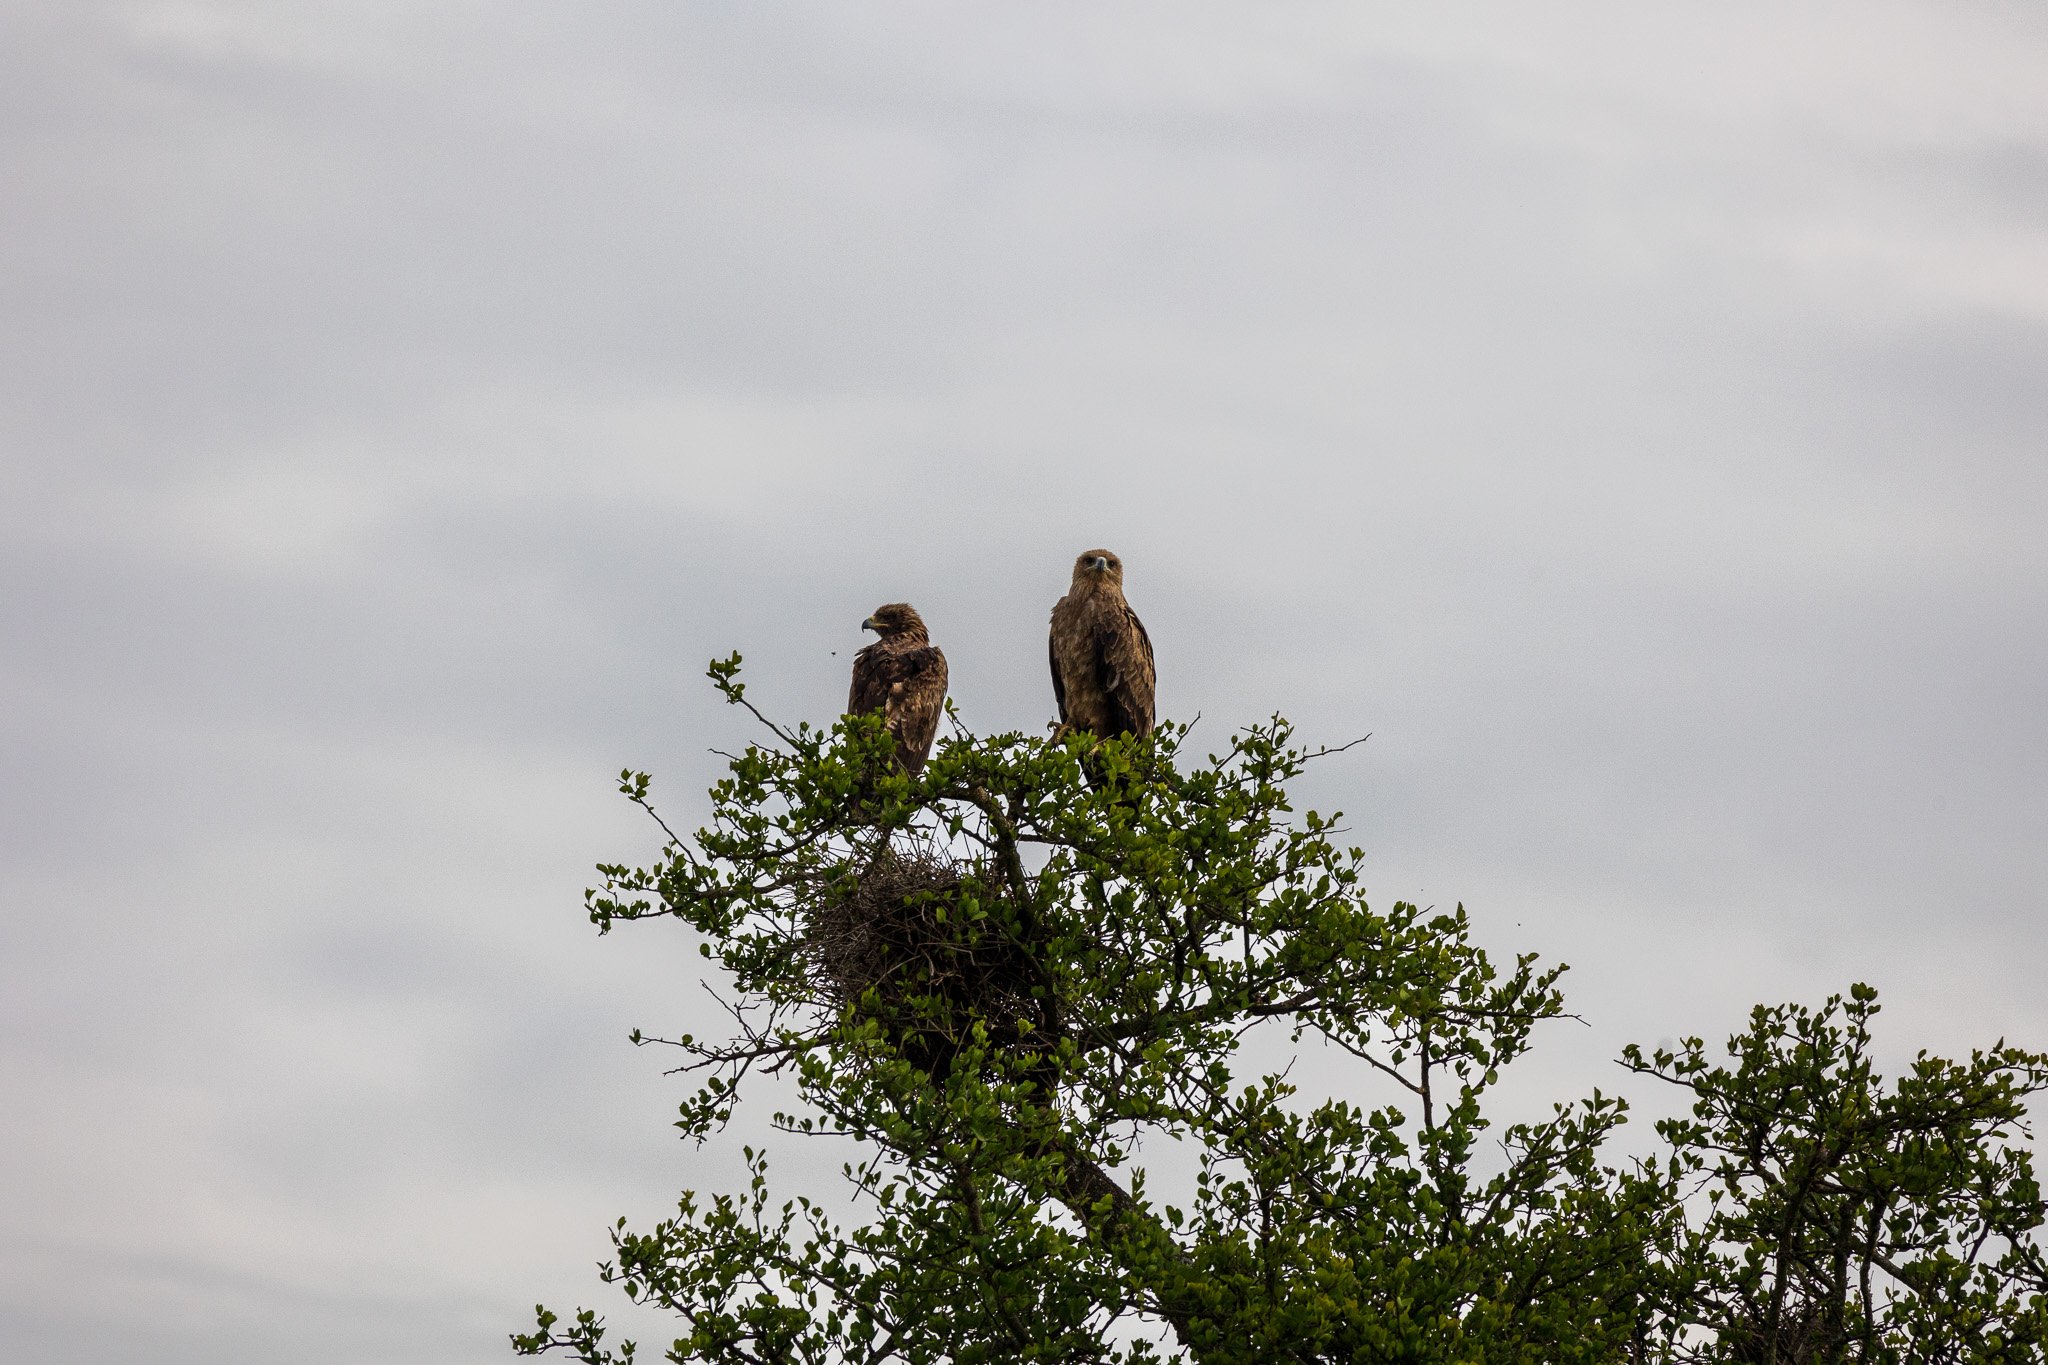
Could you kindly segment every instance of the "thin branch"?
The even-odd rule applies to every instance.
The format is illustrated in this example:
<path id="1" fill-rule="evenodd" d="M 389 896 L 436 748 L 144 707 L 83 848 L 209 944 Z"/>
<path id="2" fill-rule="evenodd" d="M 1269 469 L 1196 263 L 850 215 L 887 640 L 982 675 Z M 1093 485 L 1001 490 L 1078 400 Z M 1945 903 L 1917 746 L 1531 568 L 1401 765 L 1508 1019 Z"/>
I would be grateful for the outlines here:
<path id="1" fill-rule="evenodd" d="M 663 831 L 671 843 L 694 863 L 695 859 L 683 840 L 667 825 L 665 821 L 654 808 L 643 796 L 633 796 L 633 801 L 650 815 Z"/>
<path id="2" fill-rule="evenodd" d="M 1397 1069 L 1366 1051 L 1353 1045 L 1342 1037 L 1318 1028 L 1318 1032 L 1326 1039 L 1389 1077 L 1419 1098 L 1423 1096 L 1423 1090 Z"/>
<path id="3" fill-rule="evenodd" d="M 771 720 L 741 694 L 736 695 L 728 693 L 728 701 L 743 707 L 787 745 L 794 749 L 802 749 L 799 741 Z"/>

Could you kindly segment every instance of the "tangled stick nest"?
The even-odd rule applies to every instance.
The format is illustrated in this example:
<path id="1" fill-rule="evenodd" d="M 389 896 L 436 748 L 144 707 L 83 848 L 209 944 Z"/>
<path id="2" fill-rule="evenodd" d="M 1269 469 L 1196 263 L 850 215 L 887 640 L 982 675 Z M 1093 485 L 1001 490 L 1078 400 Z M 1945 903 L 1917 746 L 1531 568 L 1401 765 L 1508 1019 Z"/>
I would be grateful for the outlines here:
<path id="1" fill-rule="evenodd" d="M 992 1040 L 1017 1043 L 1037 1033 L 1044 1002 L 1033 997 L 1031 963 L 1014 936 L 1015 918 L 987 865 L 959 859 L 937 844 L 913 841 L 903 848 L 891 843 L 814 905 L 805 925 L 804 945 L 821 999 L 871 1011 L 888 1025 L 904 1055 L 933 1073 L 948 1066 L 976 1020 L 983 1021 Z"/>

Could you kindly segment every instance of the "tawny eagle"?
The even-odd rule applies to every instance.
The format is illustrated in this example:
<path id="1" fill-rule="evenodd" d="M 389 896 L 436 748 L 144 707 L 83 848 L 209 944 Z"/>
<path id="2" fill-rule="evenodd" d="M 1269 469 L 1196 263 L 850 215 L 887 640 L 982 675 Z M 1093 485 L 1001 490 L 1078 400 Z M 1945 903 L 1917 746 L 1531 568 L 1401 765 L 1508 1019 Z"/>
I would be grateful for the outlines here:
<path id="1" fill-rule="evenodd" d="M 882 606 L 862 622 L 862 628 L 875 630 L 881 638 L 855 654 L 847 710 L 851 715 L 882 711 L 889 731 L 897 741 L 897 761 L 904 770 L 914 774 L 922 770 L 934 742 L 948 686 L 948 670 L 944 654 L 930 643 L 927 629 L 918 612 L 906 602 Z"/>
<path id="2" fill-rule="evenodd" d="M 1099 736 L 1150 735 L 1155 723 L 1155 670 L 1153 650 L 1144 626 L 1123 596 L 1123 564 L 1112 551 L 1097 549 L 1084 552 L 1075 562 L 1070 590 L 1051 610 L 1049 653 L 1053 685 L 1061 722 L 1059 734 L 1078 729 Z"/>

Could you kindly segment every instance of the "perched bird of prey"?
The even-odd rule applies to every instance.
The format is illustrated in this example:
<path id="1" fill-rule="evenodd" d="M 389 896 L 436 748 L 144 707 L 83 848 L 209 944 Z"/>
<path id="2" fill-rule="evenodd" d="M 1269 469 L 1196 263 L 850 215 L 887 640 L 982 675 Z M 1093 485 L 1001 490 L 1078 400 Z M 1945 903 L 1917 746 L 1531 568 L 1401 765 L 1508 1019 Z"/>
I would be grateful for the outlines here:
<path id="1" fill-rule="evenodd" d="M 1145 628 L 1124 597 L 1122 561 L 1109 550 L 1094 549 L 1077 557 L 1069 592 L 1052 609 L 1049 640 L 1050 667 L 1061 723 L 1058 734 L 1077 729 L 1105 737 L 1123 734 L 1150 735 L 1155 723 L 1155 670 L 1153 649 Z"/>
<path id="2" fill-rule="evenodd" d="M 897 761 L 905 771 L 914 774 L 922 770 L 934 741 L 947 690 L 948 670 L 944 654 L 930 643 L 927 628 L 917 611 L 907 603 L 884 604 L 862 622 L 862 628 L 875 630 L 881 637 L 855 654 L 847 711 L 855 715 L 878 711 L 884 713 L 888 730 L 897 740 Z"/>

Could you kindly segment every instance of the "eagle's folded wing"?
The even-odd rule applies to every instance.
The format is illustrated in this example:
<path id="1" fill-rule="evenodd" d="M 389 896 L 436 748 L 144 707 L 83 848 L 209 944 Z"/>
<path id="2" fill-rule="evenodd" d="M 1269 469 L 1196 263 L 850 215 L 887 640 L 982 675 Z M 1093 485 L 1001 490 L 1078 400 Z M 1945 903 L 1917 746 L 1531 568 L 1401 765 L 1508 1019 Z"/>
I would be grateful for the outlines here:
<path id="1" fill-rule="evenodd" d="M 1144 626 L 1127 604 L 1116 602 L 1098 615 L 1094 637 L 1096 656 L 1100 663 L 1100 689 L 1114 714 L 1109 732 L 1149 735 L 1154 727 L 1156 678 L 1152 646 Z"/>
<path id="2" fill-rule="evenodd" d="M 900 654 L 900 677 L 893 687 L 888 709 L 890 729 L 898 739 L 900 759 L 907 770 L 914 773 L 922 769 L 934 742 L 943 711 L 948 682 L 946 658 L 938 648 L 929 646 Z"/>

